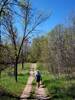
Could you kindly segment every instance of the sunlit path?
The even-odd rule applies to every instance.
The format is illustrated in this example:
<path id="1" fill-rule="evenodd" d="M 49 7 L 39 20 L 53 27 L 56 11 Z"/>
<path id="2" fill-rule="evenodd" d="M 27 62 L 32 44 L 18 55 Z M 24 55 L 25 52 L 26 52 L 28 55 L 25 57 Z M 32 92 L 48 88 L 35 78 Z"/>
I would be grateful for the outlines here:
<path id="1" fill-rule="evenodd" d="M 45 89 L 43 85 L 41 85 L 38 89 L 36 86 L 36 98 L 42 100 L 50 100 L 48 96 L 47 98 L 47 95 Z"/>
<path id="2" fill-rule="evenodd" d="M 28 79 L 27 85 L 26 85 L 24 90 L 21 96 L 21 99 L 23 100 L 27 100 L 25 99 L 29 97 L 32 90 L 32 84 L 34 77 L 34 75 L 33 77 L 35 66 L 36 68 L 35 64 L 31 64 L 30 73 L 30 77 Z"/>

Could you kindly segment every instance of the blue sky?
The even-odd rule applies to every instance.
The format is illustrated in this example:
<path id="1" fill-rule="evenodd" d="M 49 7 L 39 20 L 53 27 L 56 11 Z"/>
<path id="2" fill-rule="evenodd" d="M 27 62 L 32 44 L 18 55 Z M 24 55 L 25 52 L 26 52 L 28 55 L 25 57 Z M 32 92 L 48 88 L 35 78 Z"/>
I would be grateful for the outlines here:
<path id="1" fill-rule="evenodd" d="M 58 24 L 63 23 L 65 22 L 67 15 L 68 17 L 70 13 L 74 10 L 75 10 L 75 0 L 31 0 L 33 8 L 35 9 L 42 10 L 45 12 L 50 12 L 51 10 L 52 13 L 50 18 L 43 24 L 42 25 L 41 31 L 42 30 L 45 32 L 47 32 L 51 30 L 54 26 Z"/>

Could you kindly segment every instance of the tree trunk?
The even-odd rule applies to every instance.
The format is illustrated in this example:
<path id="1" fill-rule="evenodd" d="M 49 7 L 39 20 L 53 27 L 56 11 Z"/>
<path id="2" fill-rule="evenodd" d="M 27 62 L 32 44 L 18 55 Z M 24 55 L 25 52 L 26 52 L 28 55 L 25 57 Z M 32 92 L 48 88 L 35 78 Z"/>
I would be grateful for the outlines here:
<path id="1" fill-rule="evenodd" d="M 14 72 L 16 83 L 17 81 L 17 77 L 18 73 L 17 70 L 18 64 L 18 60 L 17 58 L 15 64 L 14 68 Z"/>

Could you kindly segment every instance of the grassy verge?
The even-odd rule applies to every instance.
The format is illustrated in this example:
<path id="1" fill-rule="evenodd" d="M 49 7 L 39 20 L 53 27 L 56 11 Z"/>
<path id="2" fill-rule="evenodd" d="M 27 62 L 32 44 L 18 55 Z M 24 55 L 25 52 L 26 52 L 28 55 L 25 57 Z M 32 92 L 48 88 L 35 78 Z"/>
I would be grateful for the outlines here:
<path id="1" fill-rule="evenodd" d="M 24 68 L 22 71 L 21 64 L 19 64 L 18 67 L 18 80 L 17 84 L 16 82 L 13 75 L 13 69 L 11 69 L 9 68 L 3 71 L 1 76 L 0 83 L 0 92 L 2 92 L 2 90 L 6 92 L 7 93 L 17 96 L 20 96 L 27 82 L 29 75 L 30 64 L 26 64 L 25 63 Z M 2 100 L 2 99 L 1 98 L 1 100 Z"/>
<path id="2" fill-rule="evenodd" d="M 51 100 L 74 100 L 75 98 L 75 79 L 72 79 L 70 83 L 68 79 L 67 81 L 64 76 L 63 79 L 61 76 L 60 79 L 56 79 L 55 76 L 51 75 L 48 71 L 46 65 L 44 68 L 42 64 L 38 64 L 38 68 L 40 71 L 42 75 L 43 82 L 45 85 L 47 87 L 49 96 L 53 99 Z"/>

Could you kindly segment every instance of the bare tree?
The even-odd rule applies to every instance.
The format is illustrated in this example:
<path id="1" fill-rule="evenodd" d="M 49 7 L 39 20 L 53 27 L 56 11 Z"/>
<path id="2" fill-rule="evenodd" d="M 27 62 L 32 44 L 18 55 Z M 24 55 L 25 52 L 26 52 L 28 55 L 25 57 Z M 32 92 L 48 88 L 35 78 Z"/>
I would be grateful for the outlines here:
<path id="1" fill-rule="evenodd" d="M 24 25 L 23 36 L 20 44 L 18 48 L 17 45 L 17 40 L 16 40 L 18 35 L 19 35 L 19 32 L 17 35 L 16 29 L 15 31 L 15 27 L 13 21 L 13 16 L 9 13 L 11 12 L 9 12 L 8 17 L 7 15 L 4 22 L 5 23 L 2 23 L 5 28 L 6 28 L 8 36 L 9 36 L 13 45 L 14 49 L 15 63 L 15 72 L 14 70 L 15 74 L 15 79 L 17 82 L 17 70 L 18 62 L 23 46 L 24 42 L 29 39 L 30 35 L 34 32 L 35 32 L 36 28 L 42 23 L 47 20 L 49 16 L 47 15 L 45 15 L 42 13 L 41 12 L 37 13 L 37 16 L 36 13 L 34 13 L 32 14 L 33 11 L 32 10 L 31 5 L 29 0 L 26 1 L 26 0 L 22 3 L 20 1 L 18 4 L 20 8 L 23 13 L 20 13 L 20 15 L 15 12 L 15 10 L 14 13 L 15 13 L 20 16 L 20 19 L 21 17 L 24 21 Z M 10 10 L 8 11 L 14 12 L 12 10 L 12 9 L 9 8 L 9 9 Z M 12 2 L 9 4 L 12 4 L 17 5 Z M 3 8 L 4 7 L 0 8 L 3 9 Z M 3 11 L 2 9 L 1 12 Z M 8 1 L 9 3 L 9 0 Z"/>

